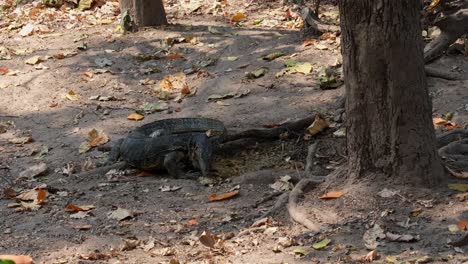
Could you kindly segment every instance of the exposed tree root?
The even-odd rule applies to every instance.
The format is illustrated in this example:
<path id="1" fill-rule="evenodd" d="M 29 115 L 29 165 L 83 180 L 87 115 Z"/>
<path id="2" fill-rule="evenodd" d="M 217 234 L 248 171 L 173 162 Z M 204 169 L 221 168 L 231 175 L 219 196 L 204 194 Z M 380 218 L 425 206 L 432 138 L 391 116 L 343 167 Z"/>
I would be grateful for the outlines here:
<path id="1" fill-rule="evenodd" d="M 446 71 L 439 69 L 433 67 L 425 66 L 425 71 L 427 76 L 439 78 L 449 80 L 467 80 L 468 78 L 468 76 L 465 76 L 461 74 L 458 74 Z"/>
<path id="2" fill-rule="evenodd" d="M 436 147 L 440 148 L 447 145 L 452 142 L 460 140 L 466 138 L 468 138 L 468 131 L 467 129 L 463 129 L 459 128 L 461 129 L 454 129 L 446 132 L 439 135 L 437 135 L 437 142 L 438 146 Z"/>
<path id="3" fill-rule="evenodd" d="M 300 199 L 307 190 L 306 189 L 313 187 L 324 181 L 310 178 L 306 178 L 299 181 L 299 182 L 289 194 L 289 200 L 287 206 L 288 212 L 291 218 L 296 222 L 304 226 L 310 230 L 315 231 L 319 231 L 320 228 L 319 225 L 309 220 L 302 210 L 300 210 L 298 204 Z"/>
<path id="4" fill-rule="evenodd" d="M 468 9 L 459 9 L 456 13 L 440 18 L 433 24 L 441 29 L 441 34 L 427 45 L 424 50 L 424 59 L 426 63 L 433 60 L 442 54 L 443 50 L 444 51 L 462 35 L 468 32 Z"/>
<path id="5" fill-rule="evenodd" d="M 316 142 L 314 142 L 314 143 L 308 146 L 308 151 L 306 161 L 305 172 L 308 177 L 311 177 L 312 175 L 313 168 L 315 157 L 316 152 L 318 143 Z"/>
<path id="6" fill-rule="evenodd" d="M 468 171 L 468 138 L 464 139 L 452 142 L 444 146 L 439 149 L 439 154 L 446 162 L 449 168 L 464 171 Z"/>
<path id="7" fill-rule="evenodd" d="M 257 219 L 261 219 L 263 218 L 272 216 L 277 214 L 281 212 L 285 209 L 289 199 L 289 192 L 285 192 L 281 194 L 275 203 L 273 207 L 272 207 L 260 217 Z"/>
<path id="8" fill-rule="evenodd" d="M 305 27 L 310 30 L 312 30 L 312 34 L 320 34 L 326 32 L 340 32 L 340 27 L 338 26 L 326 24 L 321 21 L 318 17 L 309 7 L 306 7 L 301 10 L 301 16 L 304 22 Z"/>

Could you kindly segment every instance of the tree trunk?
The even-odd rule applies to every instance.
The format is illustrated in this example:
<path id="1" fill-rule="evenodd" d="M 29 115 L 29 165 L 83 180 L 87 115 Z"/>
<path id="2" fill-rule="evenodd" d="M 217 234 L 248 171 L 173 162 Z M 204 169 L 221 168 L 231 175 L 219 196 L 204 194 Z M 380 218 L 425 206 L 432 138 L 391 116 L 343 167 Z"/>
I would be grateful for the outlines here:
<path id="1" fill-rule="evenodd" d="M 348 178 L 361 179 L 375 175 L 381 180 L 391 180 L 402 183 L 434 185 L 443 177 L 444 173 L 436 148 L 435 135 L 431 117 L 432 105 L 429 95 L 424 67 L 420 19 L 420 1 L 400 0 L 339 0 L 341 19 L 342 47 L 344 74 L 346 82 L 347 143 L 348 157 Z"/>
<path id="2" fill-rule="evenodd" d="M 132 21 L 132 26 L 135 30 L 139 27 L 152 26 L 157 26 L 167 24 L 166 14 L 164 8 L 162 0 L 119 0 L 121 12 L 123 15 L 127 9 Z"/>

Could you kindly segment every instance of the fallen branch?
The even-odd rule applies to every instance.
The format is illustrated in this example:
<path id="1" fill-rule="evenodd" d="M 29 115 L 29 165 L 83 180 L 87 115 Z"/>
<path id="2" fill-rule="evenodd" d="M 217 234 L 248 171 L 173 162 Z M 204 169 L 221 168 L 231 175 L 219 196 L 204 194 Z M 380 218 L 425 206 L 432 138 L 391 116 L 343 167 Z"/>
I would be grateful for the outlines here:
<path id="1" fill-rule="evenodd" d="M 287 206 L 288 212 L 291 218 L 296 222 L 304 226 L 310 230 L 315 231 L 319 231 L 320 227 L 315 223 L 308 219 L 306 215 L 300 210 L 298 204 L 300 199 L 309 187 L 314 187 L 324 181 L 309 178 L 305 178 L 299 181 L 299 182 L 289 194 L 289 201 Z"/>
<path id="2" fill-rule="evenodd" d="M 433 60 L 439 56 L 453 43 L 462 35 L 468 32 L 468 9 L 460 9 L 455 13 L 441 18 L 433 24 L 441 30 L 441 34 L 427 45 L 424 50 L 424 59 L 426 63 Z"/>

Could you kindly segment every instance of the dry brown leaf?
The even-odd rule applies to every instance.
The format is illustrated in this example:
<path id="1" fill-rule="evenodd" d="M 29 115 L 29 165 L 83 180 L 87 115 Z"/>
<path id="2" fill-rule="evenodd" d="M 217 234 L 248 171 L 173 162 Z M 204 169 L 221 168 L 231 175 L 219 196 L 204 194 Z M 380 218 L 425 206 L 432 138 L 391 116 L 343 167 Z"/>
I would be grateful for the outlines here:
<path id="1" fill-rule="evenodd" d="M 88 134 L 89 137 L 88 140 L 91 147 L 95 147 L 107 143 L 109 140 L 108 136 L 102 131 L 104 130 L 97 130 L 93 128 Z"/>
<path id="2" fill-rule="evenodd" d="M 10 139 L 9 142 L 15 144 L 24 144 L 28 143 L 33 142 L 33 138 L 29 136 L 30 137 L 21 137 Z"/>
<path id="3" fill-rule="evenodd" d="M 343 192 L 339 191 L 332 191 L 330 192 L 329 192 L 319 197 L 321 199 L 333 199 L 340 198 L 343 194 Z"/>
<path id="4" fill-rule="evenodd" d="M 45 200 L 47 196 L 47 191 L 46 191 L 43 189 L 38 189 L 37 192 L 37 196 L 36 198 L 37 204 L 42 204 Z"/>
<path id="5" fill-rule="evenodd" d="M 163 78 L 160 83 L 160 88 L 169 90 L 173 88 L 173 85 L 168 76 L 167 76 L 163 77 Z"/>
<path id="6" fill-rule="evenodd" d="M 83 73 L 84 75 L 90 78 L 92 78 L 94 74 L 92 73 L 94 72 L 88 71 L 87 71 Z"/>
<path id="7" fill-rule="evenodd" d="M 174 53 L 167 56 L 167 58 L 168 60 L 181 59 L 185 58 L 184 55 L 178 53 Z"/>
<path id="8" fill-rule="evenodd" d="M 375 250 L 373 250 L 369 252 L 364 258 L 364 262 L 372 262 L 377 259 L 378 255 L 377 251 Z"/>
<path id="9" fill-rule="evenodd" d="M 9 69 L 7 68 L 0 67 L 0 73 L 5 74 L 7 74 L 9 71 Z"/>
<path id="10" fill-rule="evenodd" d="M 130 114 L 127 118 L 128 120 L 132 120 L 139 121 L 144 119 L 144 116 L 140 114 L 136 113 L 134 113 Z"/>
<path id="11" fill-rule="evenodd" d="M 332 41 L 336 40 L 336 35 L 334 33 L 328 32 L 326 32 L 322 34 L 319 38 L 321 40 L 332 40 Z"/>
<path id="12" fill-rule="evenodd" d="M 239 193 L 239 190 L 234 190 L 236 191 L 227 192 L 219 195 L 215 193 L 214 193 L 209 196 L 209 201 L 220 201 L 224 200 L 229 199 L 235 196 Z"/>
<path id="13" fill-rule="evenodd" d="M 4 197 L 9 198 L 14 198 L 16 196 L 16 192 L 13 188 L 9 187 L 7 189 L 6 187 L 3 191 L 3 193 Z"/>
<path id="14" fill-rule="evenodd" d="M 84 153 L 88 151 L 92 148 L 90 144 L 88 143 L 90 142 L 82 142 L 79 147 L 79 153 Z"/>
<path id="15" fill-rule="evenodd" d="M 216 239 L 214 235 L 209 231 L 207 230 L 205 230 L 199 238 L 199 241 L 204 245 L 211 248 L 215 248 L 214 247 L 216 243 Z"/>
<path id="16" fill-rule="evenodd" d="M 185 84 L 182 89 L 181 91 L 181 95 L 185 96 L 186 95 L 190 94 L 191 92 L 190 87 L 186 84 Z"/>
<path id="17" fill-rule="evenodd" d="M 198 225 L 198 221 L 196 219 L 192 219 L 187 221 L 187 225 L 191 226 L 196 225 Z"/>
<path id="18" fill-rule="evenodd" d="M 460 220 L 457 224 L 458 228 L 461 230 L 463 230 L 468 231 L 468 219 L 463 219 L 465 220 Z"/>
<path id="19" fill-rule="evenodd" d="M 16 264 L 32 264 L 34 263 L 32 258 L 30 256 L 22 255 L 0 255 L 0 260 L 10 260 L 12 261 Z"/>
<path id="20" fill-rule="evenodd" d="M 439 126 L 444 125 L 448 123 L 449 122 L 444 119 L 436 117 L 437 118 L 433 118 L 433 124 L 437 126 Z"/>
<path id="21" fill-rule="evenodd" d="M 302 46 L 303 44 L 303 47 L 305 47 L 315 44 L 317 41 L 314 39 L 307 39 L 303 42 Z"/>
<path id="22" fill-rule="evenodd" d="M 318 114 L 317 114 L 313 123 L 306 129 L 306 133 L 311 136 L 313 136 L 320 132 L 329 126 L 328 122 L 324 119 Z"/>
<path id="23" fill-rule="evenodd" d="M 238 22 L 246 18 L 247 17 L 244 13 L 240 12 L 238 12 L 231 17 L 231 22 Z"/>
<path id="24" fill-rule="evenodd" d="M 65 211 L 70 212 L 88 211 L 94 208 L 96 206 L 92 205 L 82 205 L 78 206 L 73 204 L 67 204 L 66 208 L 65 206 Z"/>
<path id="25" fill-rule="evenodd" d="M 90 225 L 80 225 L 76 226 L 73 226 L 74 229 L 79 230 L 88 230 L 92 228 L 92 226 Z"/>
<path id="26" fill-rule="evenodd" d="M 30 58 L 26 60 L 25 59 L 25 63 L 30 65 L 34 65 L 44 61 L 46 60 L 42 57 L 40 56 L 34 56 Z"/>

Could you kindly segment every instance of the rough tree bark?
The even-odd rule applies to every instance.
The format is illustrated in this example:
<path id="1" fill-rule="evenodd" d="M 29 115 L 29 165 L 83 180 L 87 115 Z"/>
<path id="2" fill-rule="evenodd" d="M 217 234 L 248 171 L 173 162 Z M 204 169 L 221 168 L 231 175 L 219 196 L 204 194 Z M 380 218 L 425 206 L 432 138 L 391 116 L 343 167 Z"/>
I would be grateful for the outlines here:
<path id="1" fill-rule="evenodd" d="M 420 19 L 421 1 L 401 0 L 343 0 L 339 2 L 341 18 L 342 46 L 344 74 L 346 82 L 347 143 L 348 157 L 348 177 L 354 180 L 375 177 L 379 180 L 392 180 L 402 183 L 434 185 L 440 180 L 444 173 L 436 148 L 436 142 L 431 116 L 432 106 L 427 87 L 423 56 Z"/>
<path id="2" fill-rule="evenodd" d="M 152 26 L 157 26 L 167 24 L 167 19 L 162 0 L 119 0 L 120 8 L 123 15 L 125 10 L 127 10 L 132 20 L 132 26 L 135 30 L 139 27 Z"/>

